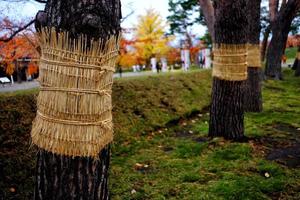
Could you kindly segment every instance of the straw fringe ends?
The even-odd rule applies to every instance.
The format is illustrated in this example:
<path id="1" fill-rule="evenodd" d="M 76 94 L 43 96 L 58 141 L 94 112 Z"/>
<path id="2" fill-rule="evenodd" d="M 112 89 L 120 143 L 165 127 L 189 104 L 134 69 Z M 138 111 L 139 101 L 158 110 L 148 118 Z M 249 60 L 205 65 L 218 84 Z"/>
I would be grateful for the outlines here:
<path id="1" fill-rule="evenodd" d="M 31 134 L 32 142 L 40 148 L 55 154 L 74 157 L 78 156 L 87 157 L 93 157 L 97 159 L 100 151 L 108 144 L 113 141 L 113 130 L 111 110 L 112 106 L 111 99 L 111 93 L 113 78 L 113 73 L 118 53 L 120 37 L 112 36 L 108 41 L 87 41 L 87 37 L 82 36 L 77 40 L 70 40 L 67 32 L 60 33 L 56 33 L 54 29 L 44 29 L 40 35 L 40 40 L 42 52 L 40 66 L 40 78 L 41 90 L 38 97 L 37 106 L 38 110 L 37 115 L 33 123 Z"/>

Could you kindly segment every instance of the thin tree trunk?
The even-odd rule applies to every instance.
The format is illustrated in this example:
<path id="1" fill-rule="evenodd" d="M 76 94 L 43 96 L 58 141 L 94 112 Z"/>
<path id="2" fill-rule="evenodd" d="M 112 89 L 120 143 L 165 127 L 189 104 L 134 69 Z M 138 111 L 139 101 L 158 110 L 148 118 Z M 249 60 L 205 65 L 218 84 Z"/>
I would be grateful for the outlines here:
<path id="1" fill-rule="evenodd" d="M 264 33 L 262 44 L 261 49 L 261 61 L 263 62 L 265 60 L 267 47 L 268 45 L 268 41 L 271 30 L 270 24 L 266 29 Z"/>
<path id="2" fill-rule="evenodd" d="M 295 76 L 298 76 L 296 77 L 300 76 L 300 47 L 299 45 L 298 50 L 293 66 L 293 69 L 295 69 Z"/>
<path id="3" fill-rule="evenodd" d="M 215 34 L 214 27 L 215 22 L 214 9 L 211 0 L 199 0 L 198 2 L 200 6 L 204 16 L 205 20 L 206 23 L 208 28 L 208 32 L 209 32 L 211 36 L 213 41 L 214 41 Z"/>
<path id="4" fill-rule="evenodd" d="M 223 80 L 217 77 L 213 77 L 212 97 L 212 101 L 210 113 L 209 134 L 210 137 L 216 137 L 220 136 L 228 139 L 232 139 L 236 140 L 244 138 L 244 121 L 243 94 L 245 80 L 237 81 Z M 215 10 L 215 23 L 214 27 L 215 33 L 215 41 L 216 45 L 226 44 L 239 45 L 245 45 L 247 41 L 247 30 L 244 28 L 247 27 L 246 4 L 246 0 L 235 1 L 235 0 L 222 0 L 214 2 Z"/>
<path id="5" fill-rule="evenodd" d="M 53 154 L 40 149 L 37 155 L 36 174 L 34 195 L 34 199 L 39 200 L 66 200 L 77 199 L 98 200 L 109 199 L 108 180 L 108 173 L 110 158 L 110 149 L 109 145 L 99 152 L 99 159 L 83 157 L 76 157 L 74 158 L 66 156 Z M 44 26 L 51 27 L 55 27 L 57 31 L 70 31 L 70 37 L 75 39 L 81 34 L 85 34 L 89 38 L 101 39 L 106 39 L 111 35 L 115 35 L 119 33 L 120 29 L 120 23 L 121 13 L 119 0 L 48 0 L 44 12 L 40 11 L 37 15 L 36 19 L 36 27 L 38 31 Z"/>
<path id="6" fill-rule="evenodd" d="M 283 52 L 285 48 L 288 36 L 290 30 L 291 24 L 297 13 L 300 9 L 300 0 L 290 0 L 282 5 L 278 12 L 278 0 L 272 0 L 270 6 L 270 15 L 272 34 L 272 38 L 270 43 L 268 47 L 267 56 L 266 66 L 265 71 L 265 77 L 277 80 L 282 79 L 281 67 L 281 63 Z"/>
<path id="7" fill-rule="evenodd" d="M 256 62 L 251 57 L 248 61 L 248 77 L 245 86 L 244 104 L 244 108 L 246 112 L 262 112 L 262 102 L 261 85 L 262 71 L 260 62 Z M 259 48 L 260 28 L 260 8 L 261 0 L 252 0 L 247 2 L 247 8 L 248 28 L 248 44 L 256 46 Z M 260 66 L 254 66 L 259 64 Z M 259 57 L 256 59 L 260 60 Z"/>
<path id="8" fill-rule="evenodd" d="M 269 78 L 277 80 L 281 80 L 282 78 L 282 69 L 281 65 L 283 53 L 283 50 L 287 40 L 288 34 L 289 31 L 283 30 L 282 30 L 278 27 L 274 28 L 272 32 L 273 34 L 272 38 L 268 47 L 266 62 L 265 75 Z"/>

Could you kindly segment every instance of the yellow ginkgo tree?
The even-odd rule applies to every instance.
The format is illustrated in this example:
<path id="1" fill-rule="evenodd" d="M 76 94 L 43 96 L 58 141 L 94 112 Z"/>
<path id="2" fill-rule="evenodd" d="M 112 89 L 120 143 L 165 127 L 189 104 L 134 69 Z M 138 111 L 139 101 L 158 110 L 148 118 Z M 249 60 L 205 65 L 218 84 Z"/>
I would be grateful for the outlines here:
<path id="1" fill-rule="evenodd" d="M 139 57 L 143 59 L 145 63 L 149 64 L 152 57 L 160 58 L 165 57 L 170 49 L 170 46 L 167 44 L 174 38 L 165 36 L 165 29 L 167 25 L 162 18 L 160 14 L 153 9 L 148 9 L 144 15 L 139 16 L 136 30 L 134 35 L 136 39 L 134 45 L 133 45 Z"/>

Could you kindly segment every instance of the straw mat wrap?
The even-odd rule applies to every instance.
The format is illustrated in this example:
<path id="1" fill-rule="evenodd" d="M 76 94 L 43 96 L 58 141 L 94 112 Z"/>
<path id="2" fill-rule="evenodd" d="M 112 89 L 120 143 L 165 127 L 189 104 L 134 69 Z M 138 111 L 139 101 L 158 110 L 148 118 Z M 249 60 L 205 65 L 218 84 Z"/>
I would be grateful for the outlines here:
<path id="1" fill-rule="evenodd" d="M 247 47 L 248 54 L 247 55 L 247 61 L 248 67 L 250 67 L 261 68 L 262 66 L 261 59 L 261 55 L 260 48 L 259 44 L 248 44 Z"/>
<path id="2" fill-rule="evenodd" d="M 40 92 L 37 99 L 37 114 L 33 123 L 31 135 L 33 143 L 45 150 L 59 155 L 72 156 L 97 157 L 100 150 L 113 140 L 112 107 L 111 92 L 112 94 L 113 74 L 118 53 L 119 37 L 112 36 L 108 41 L 90 41 L 88 46 L 87 36 L 82 36 L 75 40 L 71 40 L 67 32 L 58 33 L 50 29 L 41 31 L 40 38 L 41 52 L 39 81 L 41 85 Z"/>
<path id="3" fill-rule="evenodd" d="M 245 44 L 214 44 L 214 48 L 213 53 L 214 51 L 213 71 L 212 73 L 213 77 L 216 77 L 222 80 L 235 81 L 242 81 L 247 79 L 247 45 Z"/>

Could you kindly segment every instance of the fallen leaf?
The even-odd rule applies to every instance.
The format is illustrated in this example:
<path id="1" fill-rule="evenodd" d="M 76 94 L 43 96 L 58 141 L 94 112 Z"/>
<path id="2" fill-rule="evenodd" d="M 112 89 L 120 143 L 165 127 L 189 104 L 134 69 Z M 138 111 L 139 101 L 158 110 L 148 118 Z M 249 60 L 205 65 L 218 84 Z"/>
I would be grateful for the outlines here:
<path id="1" fill-rule="evenodd" d="M 135 194 L 136 192 L 135 188 L 134 190 L 133 188 L 131 191 L 131 194 Z"/>
<path id="2" fill-rule="evenodd" d="M 271 175 L 267 172 L 264 174 L 266 178 L 269 178 L 270 176 Z"/>
<path id="3" fill-rule="evenodd" d="M 136 163 L 134 167 L 136 170 L 141 170 L 142 169 L 144 165 L 139 163 Z"/>

